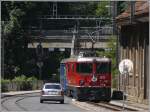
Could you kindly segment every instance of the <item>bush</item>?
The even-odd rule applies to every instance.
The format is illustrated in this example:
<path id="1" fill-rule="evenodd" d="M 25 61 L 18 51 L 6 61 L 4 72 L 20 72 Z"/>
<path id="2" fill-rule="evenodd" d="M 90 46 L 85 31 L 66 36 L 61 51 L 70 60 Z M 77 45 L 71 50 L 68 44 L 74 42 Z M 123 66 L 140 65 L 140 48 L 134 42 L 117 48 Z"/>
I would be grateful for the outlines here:
<path id="1" fill-rule="evenodd" d="M 21 76 L 15 77 L 12 81 L 17 84 L 17 90 L 27 90 L 28 88 L 27 82 L 26 79 L 27 79 L 26 76 L 22 75 Z"/>
<path id="2" fill-rule="evenodd" d="M 22 90 L 34 90 L 38 88 L 38 81 L 35 77 L 31 77 L 27 78 L 26 76 L 22 75 L 20 76 L 15 77 L 12 81 L 8 80 L 4 80 L 4 79 L 1 80 L 1 84 L 2 92 L 10 91 L 8 90 L 11 88 L 8 88 L 10 84 L 11 85 L 16 85 L 12 87 L 14 91 L 15 90 L 19 91 Z"/>
<path id="3" fill-rule="evenodd" d="M 37 85 L 38 81 L 36 77 L 35 79 L 34 75 L 33 77 L 29 77 L 27 80 L 28 86 L 31 90 L 33 90 L 37 89 Z"/>
<path id="4" fill-rule="evenodd" d="M 1 80 L 1 92 L 7 92 L 8 90 L 8 83 L 10 83 L 10 80 L 2 79 Z"/>

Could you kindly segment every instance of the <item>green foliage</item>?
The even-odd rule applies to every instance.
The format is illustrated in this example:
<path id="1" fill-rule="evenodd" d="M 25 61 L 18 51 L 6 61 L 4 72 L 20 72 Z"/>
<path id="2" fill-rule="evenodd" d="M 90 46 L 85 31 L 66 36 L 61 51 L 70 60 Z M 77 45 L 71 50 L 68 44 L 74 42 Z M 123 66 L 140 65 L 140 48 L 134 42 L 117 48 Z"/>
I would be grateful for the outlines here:
<path id="1" fill-rule="evenodd" d="M 17 84 L 18 86 L 17 90 L 29 90 L 36 89 L 35 86 L 36 82 L 37 84 L 37 79 L 35 77 L 31 77 L 27 78 L 26 76 L 23 75 L 16 77 L 11 81 Z"/>
<path id="2" fill-rule="evenodd" d="M 37 78 L 33 77 L 31 77 L 27 78 L 26 76 L 22 75 L 21 76 L 15 77 L 15 78 L 11 80 L 5 79 L 1 79 L 1 84 L 2 92 L 5 92 L 10 91 L 8 86 L 12 85 L 10 84 L 15 84 L 17 88 L 12 88 L 14 91 L 15 89 L 19 91 L 22 90 L 33 90 L 38 89 L 38 82 Z"/>
<path id="3" fill-rule="evenodd" d="M 66 4 L 69 6 L 65 9 L 68 10 L 65 12 L 69 12 L 72 16 L 73 14 L 78 15 L 95 15 L 95 11 L 97 7 L 97 3 L 93 2 L 79 2 L 75 3 L 70 3 Z M 62 9 L 64 8 L 63 6 Z"/>
<path id="4" fill-rule="evenodd" d="M 28 83 L 29 82 L 33 81 L 37 81 L 37 77 L 36 79 L 33 75 L 32 77 L 27 78 Z"/>
<path id="5" fill-rule="evenodd" d="M 108 7 L 107 9 L 106 5 L 109 5 L 109 1 L 103 1 L 99 3 L 97 8 L 96 13 L 97 16 L 108 17 L 109 16 L 108 13 L 109 15 L 108 11 Z"/>
<path id="6" fill-rule="evenodd" d="M 110 1 L 105 0 L 100 2 L 99 3 L 96 10 L 95 11 L 96 16 L 98 16 L 99 18 L 99 16 L 104 18 L 107 17 L 105 18 L 110 18 L 110 8 L 106 6 L 110 6 Z M 101 26 L 106 25 L 111 23 L 111 20 L 109 19 L 103 19 L 101 22 Z"/>
<path id="7" fill-rule="evenodd" d="M 34 90 L 37 89 L 37 84 L 38 82 L 37 77 L 36 79 L 33 75 L 32 77 L 27 78 L 28 89 Z"/>
<path id="8" fill-rule="evenodd" d="M 36 55 L 35 50 L 28 49 L 27 46 L 29 41 L 30 41 L 27 28 L 32 25 L 33 26 L 38 26 L 39 24 L 39 20 L 37 20 L 37 16 L 43 15 L 45 14 L 49 14 L 50 3 L 52 6 L 52 3 L 42 2 L 30 2 L 25 1 L 21 2 L 17 1 L 11 1 L 5 2 L 7 1 L 2 1 L 2 8 L 1 6 L 2 12 L 2 37 L 4 40 L 4 51 L 5 49 L 4 56 L 5 57 L 4 64 L 5 68 L 4 73 L 4 78 L 7 79 L 7 78 L 12 79 L 16 76 L 21 75 L 19 74 L 24 74 L 27 76 L 34 76 L 34 74 L 38 74 L 38 69 L 36 65 Z M 45 75 L 52 74 L 48 72 L 49 68 L 49 65 L 52 63 L 54 67 L 51 68 L 54 68 L 51 73 L 55 73 L 55 67 L 56 69 L 59 65 L 59 61 L 63 58 L 64 58 L 63 54 L 59 55 L 59 54 L 56 56 L 46 56 L 43 59 L 47 65 L 48 70 L 43 70 L 46 68 L 42 67 L 43 71 L 44 71 L 42 75 Z M 50 58 L 48 60 L 55 60 L 50 63 L 50 64 L 48 63 L 46 57 Z M 16 71 L 18 72 L 15 72 L 15 68 L 19 68 L 20 69 Z M 35 75 L 36 78 L 39 75 Z M 53 64 L 58 63 L 55 65 Z"/>
<path id="9" fill-rule="evenodd" d="M 1 92 L 7 92 L 8 90 L 7 84 L 11 82 L 9 81 L 11 80 L 1 79 Z"/>
<path id="10" fill-rule="evenodd" d="M 8 22 L 7 23 L 6 25 L 5 23 L 4 30 L 4 34 L 6 35 L 10 34 L 14 32 L 17 33 L 16 31 L 18 30 L 20 33 L 21 31 L 19 31 L 19 29 L 22 30 L 19 28 L 23 27 L 21 26 L 22 22 L 21 24 L 22 20 L 22 18 L 25 13 L 26 12 L 24 12 L 20 9 L 12 9 L 9 13 L 9 17 L 10 17 Z"/>
<path id="11" fill-rule="evenodd" d="M 18 82 L 25 82 L 26 80 L 26 76 L 22 75 L 17 77 L 16 77 L 11 81 Z"/>
<path id="12" fill-rule="evenodd" d="M 2 4 L 2 22 L 3 20 L 2 29 L 2 37 L 4 40 L 4 51 L 5 49 L 4 56 L 6 60 L 4 60 L 5 68 L 4 72 L 5 76 L 4 78 L 8 78 L 10 79 L 15 78 L 13 77 L 18 75 L 16 74 L 21 74 L 25 72 L 24 69 L 26 67 L 24 67 L 26 63 L 29 56 L 28 57 L 27 48 L 28 38 L 26 28 L 25 30 L 25 26 L 28 26 L 30 22 L 30 17 L 26 17 L 32 12 L 33 7 L 35 7 L 34 3 L 30 2 L 23 2 L 11 1 L 7 2 L 3 1 Z M 20 69 L 16 72 L 14 70 L 15 66 L 16 67 Z M 34 14 L 33 17 L 31 18 L 34 18 Z M 13 74 L 15 75 L 12 75 Z"/>
<path id="13" fill-rule="evenodd" d="M 1 83 L 9 83 L 10 81 L 11 80 L 5 79 L 1 79 Z"/>
<path id="14" fill-rule="evenodd" d="M 117 4 L 118 8 L 117 6 L 118 14 L 119 14 L 125 11 L 128 7 L 127 1 L 118 1 Z"/>
<path id="15" fill-rule="evenodd" d="M 23 75 L 16 77 L 11 81 L 17 84 L 18 86 L 18 88 L 16 89 L 21 90 L 26 90 L 27 89 L 26 86 L 27 86 L 26 81 L 26 76 Z"/>

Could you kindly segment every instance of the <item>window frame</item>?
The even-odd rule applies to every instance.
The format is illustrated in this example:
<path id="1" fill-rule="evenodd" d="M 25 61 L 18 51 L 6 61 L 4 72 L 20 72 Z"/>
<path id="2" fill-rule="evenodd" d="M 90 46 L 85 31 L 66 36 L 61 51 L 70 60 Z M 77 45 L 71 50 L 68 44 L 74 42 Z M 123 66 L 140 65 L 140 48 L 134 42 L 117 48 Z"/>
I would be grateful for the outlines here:
<path id="1" fill-rule="evenodd" d="M 76 64 L 76 73 L 83 74 L 87 74 L 85 75 L 89 74 L 92 74 L 93 72 L 93 63 L 91 62 L 77 62 Z M 91 64 L 91 72 L 89 73 L 80 72 L 77 70 L 78 68 L 78 64 Z"/>

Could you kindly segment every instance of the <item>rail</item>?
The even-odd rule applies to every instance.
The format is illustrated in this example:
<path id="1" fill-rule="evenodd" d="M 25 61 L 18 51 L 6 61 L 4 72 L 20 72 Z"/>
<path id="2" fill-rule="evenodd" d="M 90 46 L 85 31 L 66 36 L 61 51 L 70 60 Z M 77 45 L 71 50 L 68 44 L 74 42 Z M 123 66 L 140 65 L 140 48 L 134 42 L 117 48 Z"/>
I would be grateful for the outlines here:
<path id="1" fill-rule="evenodd" d="M 103 102 L 99 103 L 89 102 L 86 103 L 91 104 L 97 106 L 98 106 L 112 110 L 117 111 L 122 111 L 123 109 L 123 107 L 119 105 L 115 105 L 110 103 Z M 136 109 L 125 107 L 124 110 L 133 111 L 138 111 Z"/>
<path id="2" fill-rule="evenodd" d="M 10 107 L 5 105 L 6 104 L 8 104 L 6 103 L 10 101 L 8 100 L 15 99 L 16 97 L 15 103 L 14 101 L 15 106 L 23 111 L 27 111 L 27 108 L 24 107 L 19 104 L 20 102 L 21 101 L 25 99 L 26 98 L 32 97 L 36 97 L 39 95 L 31 95 L 34 93 L 26 93 L 26 95 L 14 95 L 7 97 L 3 98 L 1 102 L 1 105 L 4 110 L 9 111 L 11 110 Z"/>

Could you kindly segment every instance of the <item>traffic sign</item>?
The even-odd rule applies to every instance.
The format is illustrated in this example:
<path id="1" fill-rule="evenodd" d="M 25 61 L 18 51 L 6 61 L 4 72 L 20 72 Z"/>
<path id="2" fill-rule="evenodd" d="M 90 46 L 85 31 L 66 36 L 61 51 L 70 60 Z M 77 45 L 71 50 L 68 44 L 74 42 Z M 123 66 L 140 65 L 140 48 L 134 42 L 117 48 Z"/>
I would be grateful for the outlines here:
<path id="1" fill-rule="evenodd" d="M 128 59 L 125 59 L 121 61 L 119 65 L 119 70 L 121 74 L 130 73 L 133 69 L 133 62 L 132 61 Z"/>
<path id="2" fill-rule="evenodd" d="M 126 89 L 127 84 L 126 80 L 128 79 L 126 79 L 129 74 L 133 69 L 133 62 L 132 61 L 128 59 L 126 59 L 122 60 L 119 64 L 119 70 L 122 76 L 123 86 L 123 111 L 125 108 L 125 99 Z"/>

